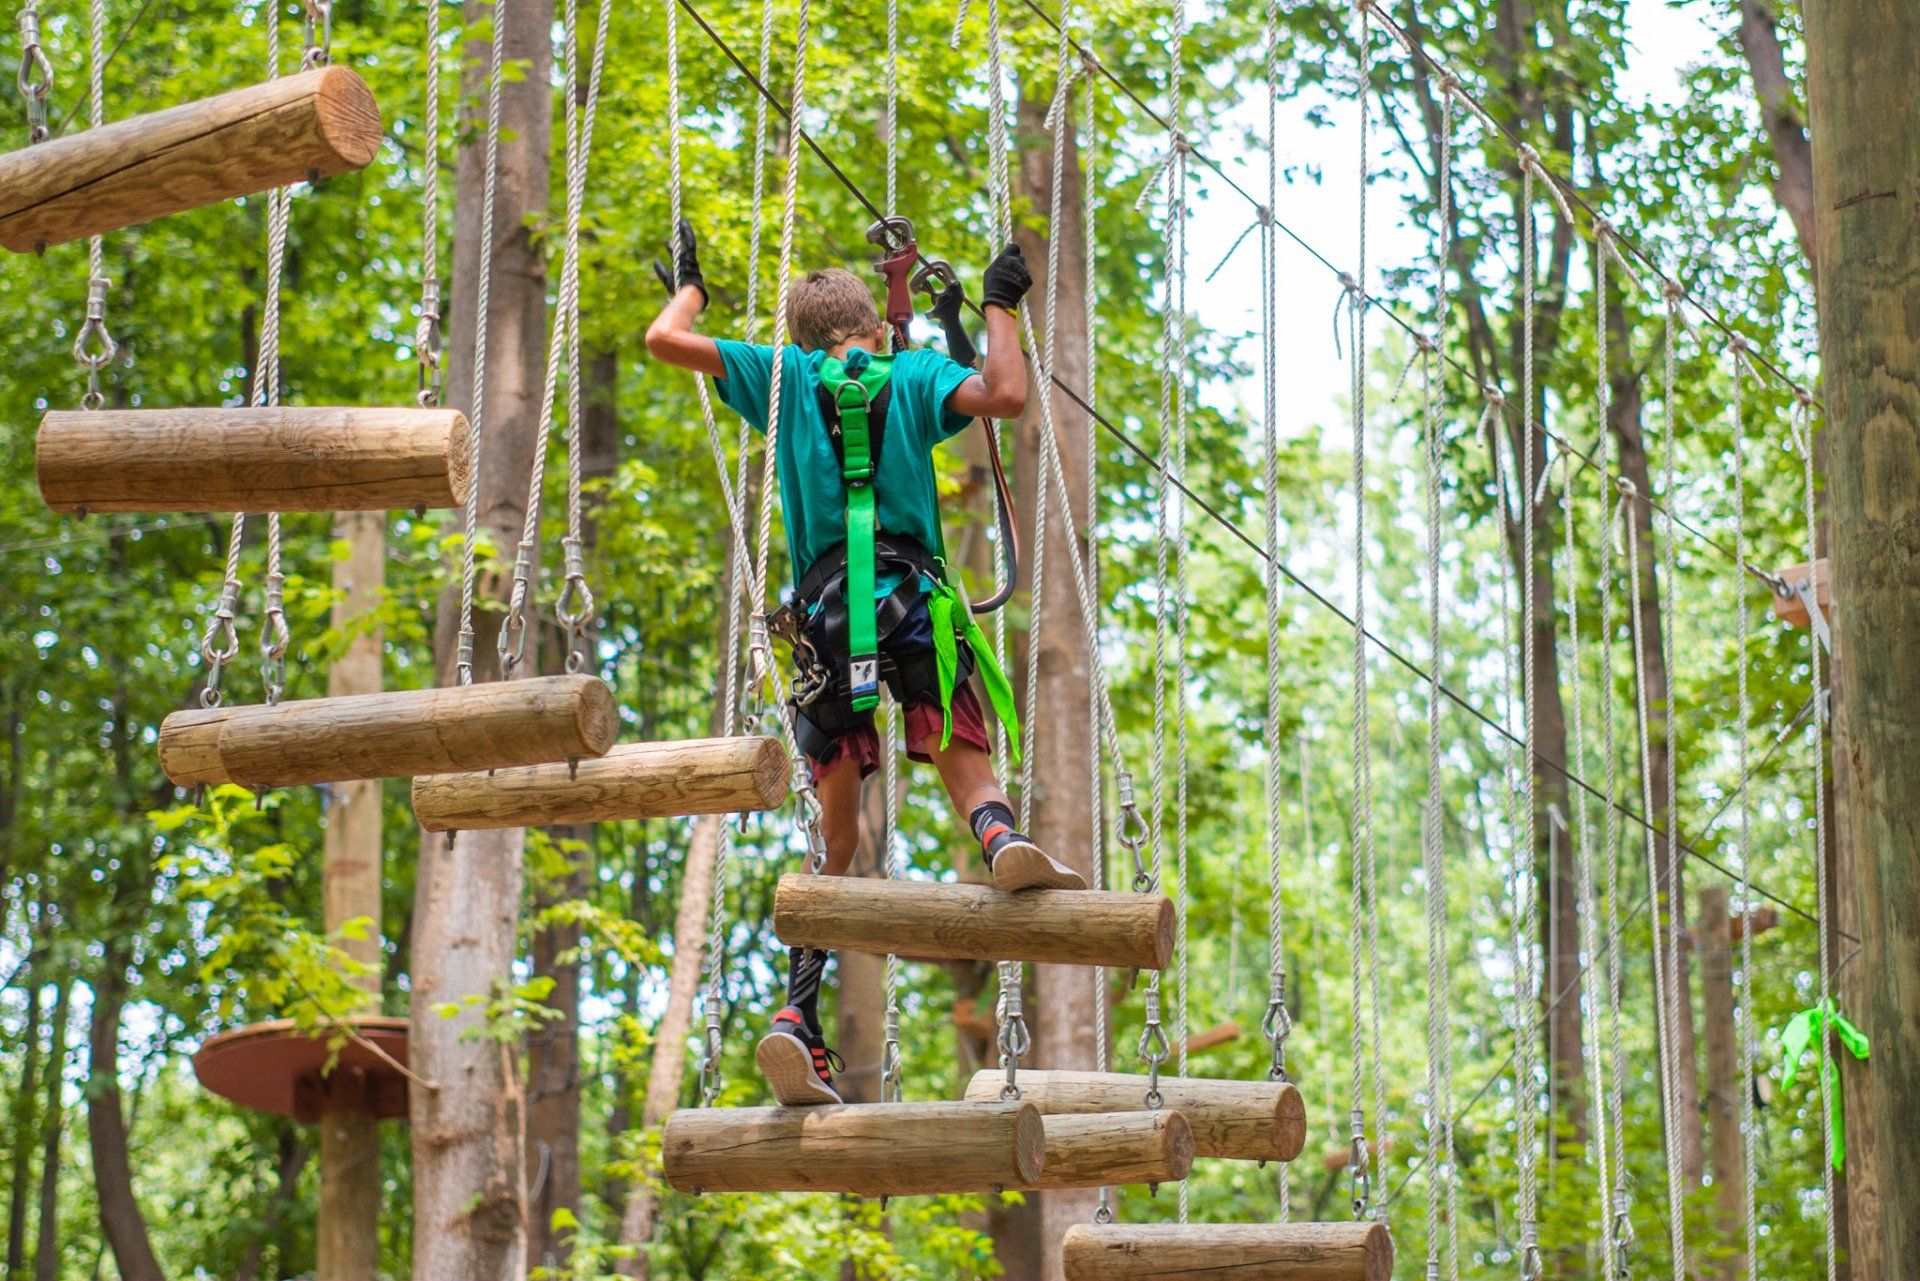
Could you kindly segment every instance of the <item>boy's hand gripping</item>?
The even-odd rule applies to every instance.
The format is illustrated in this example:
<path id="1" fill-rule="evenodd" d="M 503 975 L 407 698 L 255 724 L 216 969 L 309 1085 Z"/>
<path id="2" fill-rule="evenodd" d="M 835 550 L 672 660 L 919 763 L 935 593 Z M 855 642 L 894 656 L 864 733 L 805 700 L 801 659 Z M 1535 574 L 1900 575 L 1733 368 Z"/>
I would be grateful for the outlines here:
<path id="1" fill-rule="evenodd" d="M 1019 246 L 1011 241 L 986 268 L 982 280 L 982 301 L 984 305 L 998 306 L 1009 311 L 1017 310 L 1019 303 L 1032 287 L 1033 279 Z"/>
<path id="2" fill-rule="evenodd" d="M 696 238 L 689 222 L 683 217 L 677 224 L 675 236 L 667 243 L 667 250 L 674 264 L 671 270 L 662 262 L 656 259 L 653 264 L 654 272 L 670 296 L 677 293 L 679 289 L 691 285 L 701 291 L 703 307 L 711 299 L 698 260 Z"/>

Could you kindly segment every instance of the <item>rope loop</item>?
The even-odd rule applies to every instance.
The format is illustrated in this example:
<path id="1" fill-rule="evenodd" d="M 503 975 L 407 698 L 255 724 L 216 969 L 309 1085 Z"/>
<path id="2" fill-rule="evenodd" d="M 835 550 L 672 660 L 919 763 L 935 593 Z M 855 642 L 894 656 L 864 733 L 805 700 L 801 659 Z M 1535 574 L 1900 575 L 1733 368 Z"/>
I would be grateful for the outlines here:
<path id="1" fill-rule="evenodd" d="M 1351 1209 L 1355 1220 L 1364 1220 L 1369 1216 L 1372 1188 L 1365 1128 L 1364 1109 L 1355 1106 L 1350 1112 L 1350 1140 L 1349 1161 Z"/>
<path id="2" fill-rule="evenodd" d="M 721 1063 L 724 1045 L 722 1035 L 722 1001 L 719 993 L 710 988 L 704 999 L 704 1049 L 700 1069 L 702 1097 L 705 1105 L 711 1107 L 716 1103 L 722 1087 Z"/>
<path id="3" fill-rule="evenodd" d="M 420 320 L 415 332 L 415 345 L 419 368 L 419 388 L 416 401 L 424 408 L 436 407 L 439 402 L 441 373 L 443 365 L 440 305 L 441 299 L 438 279 L 430 279 L 424 284 Z"/>
<path id="4" fill-rule="evenodd" d="M 18 21 L 22 46 L 21 62 L 15 80 L 25 101 L 29 132 L 29 146 L 46 141 L 50 135 L 47 123 L 46 104 L 54 82 L 53 68 L 40 43 L 39 18 L 36 0 L 28 0 L 19 13 Z"/>
<path id="5" fill-rule="evenodd" d="M 284 609 L 284 576 L 276 567 L 266 574 L 265 591 L 265 604 L 261 644 L 263 680 L 266 706 L 276 705 L 285 690 L 285 655 L 290 643 L 290 632 Z"/>
<path id="6" fill-rule="evenodd" d="M 1537 1281 L 1541 1275 L 1543 1264 L 1541 1251 L 1538 1241 L 1538 1227 L 1531 1219 L 1521 1223 L 1521 1243 L 1519 1251 L 1519 1274 L 1522 1281 Z"/>
<path id="7" fill-rule="evenodd" d="M 829 858 L 821 823 L 823 809 L 813 785 L 809 782 L 804 759 L 796 748 L 794 752 L 797 783 L 793 790 L 805 838 L 809 848 L 808 866 L 811 873 L 817 875 L 824 873 Z"/>
<path id="8" fill-rule="evenodd" d="M 240 645 L 235 622 L 235 614 L 240 586 L 238 579 L 230 574 L 223 583 L 222 591 L 201 642 L 200 651 L 208 666 L 207 682 L 201 696 L 202 707 L 217 708 L 221 704 L 220 682 L 225 665 L 238 655 Z"/>
<path id="9" fill-rule="evenodd" d="M 532 541 L 524 539 L 518 545 L 510 592 L 508 611 L 500 632 L 497 648 L 503 677 L 507 676 L 517 664 L 524 660 L 529 627 L 527 608 L 535 546 Z"/>
<path id="10" fill-rule="evenodd" d="M 1262 1031 L 1270 1043 L 1272 1057 L 1268 1072 L 1269 1081 L 1283 1082 L 1289 1080 L 1285 1064 L 1285 1045 L 1295 1025 L 1286 1004 L 1284 970 L 1277 967 L 1270 973 L 1270 997 L 1262 1022 Z"/>
<path id="11" fill-rule="evenodd" d="M 1161 1067 L 1171 1055 L 1172 1048 L 1162 1025 L 1160 1011 L 1160 994 L 1157 977 L 1149 984 L 1144 994 L 1145 1021 L 1137 1047 L 1139 1055 L 1148 1066 L 1148 1087 L 1143 1097 L 1148 1110 L 1158 1110 L 1164 1102 L 1159 1086 Z"/>
<path id="12" fill-rule="evenodd" d="M 333 11 L 333 0 L 304 0 L 304 51 L 302 61 L 303 68 L 310 70 L 330 65 L 331 57 L 331 30 Z"/>
<path id="13" fill-rule="evenodd" d="M 996 1040 L 1006 1078 L 1000 1092 L 1001 1101 L 1014 1101 L 1022 1097 L 1017 1078 L 1019 1059 L 1031 1050 L 1031 1036 L 1024 1017 L 1023 998 L 1023 968 L 1018 962 L 1000 962 L 999 967 L 999 983 L 998 1004 L 1000 1017 Z"/>
<path id="14" fill-rule="evenodd" d="M 584 572 L 584 553 L 581 539 L 570 535 L 562 539 L 565 573 L 564 584 L 556 604 L 556 615 L 566 628 L 569 638 L 570 650 L 566 661 L 569 673 L 577 673 L 585 662 L 586 628 L 594 613 L 595 601 Z"/>

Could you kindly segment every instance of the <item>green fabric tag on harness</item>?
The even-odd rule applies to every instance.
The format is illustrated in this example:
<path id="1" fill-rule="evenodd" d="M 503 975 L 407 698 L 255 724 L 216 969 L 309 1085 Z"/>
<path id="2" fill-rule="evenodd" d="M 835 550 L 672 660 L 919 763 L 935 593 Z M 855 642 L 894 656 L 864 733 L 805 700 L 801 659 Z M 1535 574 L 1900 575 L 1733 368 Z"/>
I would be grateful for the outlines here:
<path id="1" fill-rule="evenodd" d="M 1022 762 L 1022 732 L 1010 682 L 998 662 L 988 638 L 953 586 L 938 582 L 927 599 L 935 649 L 943 725 L 940 747 L 944 750 L 950 743 L 952 728 L 951 702 L 958 676 L 958 642 L 964 640 L 973 650 L 978 671 L 997 719 L 1007 731 L 1011 758 L 1016 766 Z"/>
<path id="2" fill-rule="evenodd" d="M 849 627 L 849 664 L 852 706 L 856 712 L 873 710 L 879 703 L 879 664 L 877 650 L 877 604 L 875 600 L 875 537 L 877 530 L 873 480 L 875 472 L 870 415 L 872 403 L 892 374 L 892 355 L 873 356 L 856 347 L 845 361 L 826 356 L 819 373 L 838 410 L 842 443 L 842 477 L 846 487 L 847 594 Z"/>

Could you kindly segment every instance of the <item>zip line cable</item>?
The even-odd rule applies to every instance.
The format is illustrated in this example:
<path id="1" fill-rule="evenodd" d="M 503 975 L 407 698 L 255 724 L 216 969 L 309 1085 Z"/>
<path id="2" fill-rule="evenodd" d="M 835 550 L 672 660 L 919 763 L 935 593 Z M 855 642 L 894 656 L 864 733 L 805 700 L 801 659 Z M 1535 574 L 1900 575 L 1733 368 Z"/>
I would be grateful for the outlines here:
<path id="1" fill-rule="evenodd" d="M 1263 562 L 1268 558 L 1258 537 L 1248 533 L 1214 503 L 1192 490 L 1182 477 L 1164 474 L 1154 453 L 1091 404 L 1080 392 L 1049 371 L 1047 381 L 1149 470 L 1166 480 L 1208 517 Z M 787 109 L 690 0 L 675 0 L 722 53 L 783 118 L 792 120 Z M 1537 762 L 1632 823 L 1663 837 L 1666 831 L 1624 803 L 1611 798 L 1561 762 L 1542 757 Z M 793 131 L 856 202 L 879 218 L 880 209 L 803 127 Z M 1348 628 L 1355 622 L 1349 612 L 1282 562 L 1274 562 L 1274 570 Z M 1444 681 L 1439 687 L 1446 699 L 1505 741 L 1522 742 L 1506 727 Z M 1390 660 L 1419 682 L 1430 680 L 1425 667 L 1370 628 L 1362 634 Z M 1817 915 L 1755 883 L 1754 892 L 1777 906 L 1809 922 L 1818 922 Z M 1733 880 L 1736 872 L 1682 840 L 1679 848 L 1691 857 Z M 1840 930 L 1840 936 L 1857 945 L 1858 937 Z M 1399 325 L 1406 323 L 1390 310 L 1382 311 Z M 1541 429 L 1542 434 L 1564 445 L 1556 435 Z M 1771 576 L 1743 566 L 1771 583 Z M 1113 80 L 1112 72 L 1100 68 L 1107 79 Z"/>

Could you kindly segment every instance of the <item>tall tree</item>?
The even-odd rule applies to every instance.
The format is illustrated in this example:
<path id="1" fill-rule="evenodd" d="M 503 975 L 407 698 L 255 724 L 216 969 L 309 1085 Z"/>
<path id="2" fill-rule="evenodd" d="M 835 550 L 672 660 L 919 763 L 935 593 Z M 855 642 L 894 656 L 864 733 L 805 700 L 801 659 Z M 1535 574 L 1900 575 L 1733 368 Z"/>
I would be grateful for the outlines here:
<path id="1" fill-rule="evenodd" d="M 512 982 L 522 893 L 524 832 L 510 829 L 443 836 L 422 833 L 411 949 L 413 959 L 410 1051 L 415 1072 L 435 1086 L 410 1093 L 414 1168 L 414 1272 L 421 1277 L 519 1278 L 527 1269 L 523 1094 L 517 1048 L 500 1029 L 487 1028 L 488 1008 Z M 532 231 L 547 210 L 553 136 L 551 0 L 524 0 L 505 13 L 505 55 L 516 65 L 503 89 L 495 241 L 481 244 L 482 192 L 486 177 L 484 106 L 491 51 L 479 38 L 467 44 L 455 217 L 449 401 L 473 414 L 475 301 L 469 291 L 488 255 L 492 273 L 485 411 L 476 486 L 479 529 L 492 547 L 510 548 L 518 543 L 541 408 L 546 333 L 546 262 Z M 459 621 L 458 588 L 441 595 L 435 650 L 441 682 L 454 679 Z M 476 611 L 475 679 L 498 679 L 498 611 Z M 488 33 L 493 7 L 475 0 L 466 7 L 470 31 Z M 510 584 L 495 574 L 485 584 L 499 600 Z M 457 1009 L 455 1018 L 440 1017 L 443 1005 Z"/>
<path id="2" fill-rule="evenodd" d="M 1030 495 L 1042 472 L 1039 396 L 1049 397 L 1068 493 L 1051 493 L 1045 530 L 1033 529 L 1034 503 L 1025 504 L 1028 592 L 1034 625 L 1027 643 L 1037 649 L 1037 684 L 1025 691 L 1033 770 L 1031 834 L 1040 846 L 1093 881 L 1096 810 L 1089 765 L 1096 747 L 1092 734 L 1091 656 L 1068 551 L 1069 539 L 1088 555 L 1084 528 L 1070 528 L 1065 513 L 1083 526 L 1090 510 L 1091 483 L 1086 466 L 1086 436 L 1093 424 L 1072 399 L 1049 385 L 1035 385 L 1015 431 L 1019 468 Z M 1044 125 L 1051 97 L 1023 81 L 1014 120 L 1019 140 L 1014 203 L 1045 212 L 1053 207 L 1054 146 L 1061 146 L 1060 224 L 1041 231 L 1025 219 L 1017 223 L 1015 236 L 1041 284 L 1028 301 L 1037 334 L 1054 330 L 1054 373 L 1066 387 L 1087 387 L 1091 337 L 1082 322 L 1087 287 L 1078 146 L 1071 126 L 1050 136 Z M 1033 1040 L 1031 1064 L 1060 1069 L 1093 1067 L 1096 1002 L 1102 998 L 1090 966 L 1035 965 L 1029 1018 Z M 1038 1211 L 1022 1216 L 1013 1237 L 995 1243 L 1008 1273 L 1059 1281 L 1061 1242 L 1069 1226 L 1090 1220 L 1098 1193 L 1079 1189 L 1030 1196 Z M 1058 276 L 1045 281 L 1050 236 L 1058 239 Z M 1043 556 L 1047 565 L 1037 596 L 1032 592 L 1032 569 Z M 1055 296 L 1059 316 L 1045 315 L 1043 294 Z"/>
<path id="3" fill-rule="evenodd" d="M 1920 693 L 1920 654 L 1909 622 L 1920 576 L 1913 460 L 1920 452 L 1920 351 L 1910 318 L 1920 300 L 1913 264 L 1920 259 L 1920 230 L 1912 216 L 1911 193 L 1920 174 L 1920 137 L 1908 108 L 1913 68 L 1920 65 L 1920 36 L 1891 0 L 1850 0 L 1806 7 L 1806 23 L 1821 351 L 1829 444 L 1828 494 L 1839 651 L 1839 701 L 1846 709 L 1847 847 L 1839 860 L 1861 884 L 1857 899 L 1859 946 L 1867 959 L 1855 1016 L 1873 1035 L 1872 1087 L 1848 1104 L 1849 1129 L 1866 1141 L 1850 1144 L 1852 1266 L 1858 1276 L 1920 1275 L 1920 1157 L 1909 1140 L 1920 1120 L 1920 949 L 1910 924 L 1920 912 L 1920 879 L 1899 844 L 1920 827 L 1920 757 L 1911 750 L 1911 709 Z"/>
<path id="4" fill-rule="evenodd" d="M 59 1217 L 60 1158 L 66 1119 L 64 1100 L 67 1061 L 69 1009 L 72 983 L 63 972 L 50 1021 L 49 1051 L 45 1067 L 44 1097 L 41 1121 L 41 1167 L 38 1199 L 33 1281 L 56 1281 L 60 1274 L 61 1251 Z"/>

